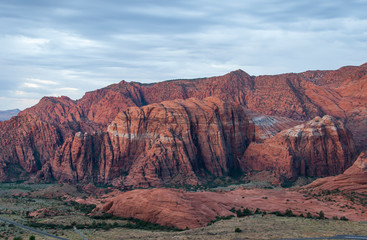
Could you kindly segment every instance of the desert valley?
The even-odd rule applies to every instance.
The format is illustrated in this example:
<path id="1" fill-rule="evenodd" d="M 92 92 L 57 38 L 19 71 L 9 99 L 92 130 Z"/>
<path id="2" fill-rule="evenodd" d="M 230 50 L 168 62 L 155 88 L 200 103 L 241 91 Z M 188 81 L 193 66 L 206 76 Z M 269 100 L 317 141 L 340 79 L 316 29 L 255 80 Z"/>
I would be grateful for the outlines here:
<path id="1" fill-rule="evenodd" d="M 73 230 L 74 226 L 89 239 L 228 239 L 278 239 L 302 237 L 330 237 L 338 234 L 367 236 L 367 63 L 360 66 L 348 66 L 335 70 L 256 76 L 251 76 L 240 69 L 221 76 L 188 80 L 174 80 L 149 84 L 124 81 L 87 93 L 80 100 L 73 100 L 68 97 L 44 97 L 35 105 L 0 123 L 0 218 L 7 219 L 69 239 L 79 239 L 79 235 Z M 38 239 L 48 239 L 43 236 L 7 223 L 0 223 L 0 238 L 9 239 L 16 236 L 26 238 L 33 234 Z"/>

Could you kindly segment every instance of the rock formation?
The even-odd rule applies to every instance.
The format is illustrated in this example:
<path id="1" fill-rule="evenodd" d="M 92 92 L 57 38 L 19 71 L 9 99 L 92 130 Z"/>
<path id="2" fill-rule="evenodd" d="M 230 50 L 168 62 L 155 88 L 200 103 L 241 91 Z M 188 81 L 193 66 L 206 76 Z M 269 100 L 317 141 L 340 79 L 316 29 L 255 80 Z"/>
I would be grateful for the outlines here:
<path id="1" fill-rule="evenodd" d="M 243 154 L 246 148 L 254 138 L 254 128 L 241 106 L 221 101 L 215 98 L 208 98 L 202 101 L 195 99 L 168 101 L 139 108 L 130 108 L 120 113 L 108 127 L 106 133 L 89 134 L 77 132 L 75 136 L 67 139 L 63 145 L 56 153 L 51 163 L 53 175 L 58 180 L 75 182 L 92 180 L 102 182 L 120 181 L 123 185 L 138 187 L 161 186 L 165 184 L 184 183 L 194 185 L 199 184 L 204 179 L 213 176 L 233 176 L 239 167 L 238 160 Z"/>
<path id="2" fill-rule="evenodd" d="M 24 180 L 29 178 L 28 174 L 36 172 L 52 158 L 59 145 L 62 145 L 62 138 L 58 130 L 54 126 L 43 121 L 38 120 L 31 116 L 26 115 L 24 116 L 13 117 L 10 121 L 0 122 L 0 181 L 9 181 Z"/>
<path id="3" fill-rule="evenodd" d="M 367 152 L 362 152 L 352 166 L 345 171 L 344 173 L 337 176 L 323 178 L 315 180 L 314 182 L 304 187 L 306 189 L 318 190 L 327 191 L 339 190 L 344 192 L 364 194 L 365 197 L 367 194 Z"/>
<path id="4" fill-rule="evenodd" d="M 251 143 L 244 155 L 241 162 L 244 171 L 254 170 L 257 171 L 271 171 L 281 180 L 294 180 L 299 176 L 323 177 L 342 173 L 346 169 L 353 163 L 355 152 L 354 145 L 349 131 L 345 129 L 342 122 L 338 121 L 331 116 L 325 115 L 323 118 L 317 117 L 308 122 L 283 131 L 268 139 L 261 143 Z"/>
<path id="5" fill-rule="evenodd" d="M 262 142 L 267 139 L 274 136 L 275 135 L 283 130 L 293 127 L 302 123 L 302 121 L 291 119 L 291 118 L 276 116 L 265 115 L 254 112 L 250 110 L 245 110 L 247 114 L 251 119 L 251 120 L 255 127 L 255 141 L 258 142 Z"/>
<path id="6" fill-rule="evenodd" d="M 225 216 L 234 215 L 230 208 L 241 209 L 248 208 L 254 212 L 257 208 L 268 213 L 279 211 L 283 213 L 287 210 L 292 210 L 293 214 L 306 216 L 308 212 L 313 216 L 317 216 L 320 211 L 324 212 L 327 218 L 347 216 L 351 220 L 367 221 L 367 209 L 365 205 L 356 203 L 354 208 L 345 208 L 337 202 L 327 202 L 319 200 L 300 192 L 295 191 L 254 189 L 249 190 L 243 189 L 238 189 L 233 191 L 213 192 L 188 192 L 171 189 L 139 189 L 131 191 L 116 193 L 103 198 L 103 203 L 99 204 L 94 212 L 106 212 L 118 216 L 127 218 L 131 217 L 163 225 L 176 227 L 181 229 L 203 227 L 218 216 Z"/>
<path id="7" fill-rule="evenodd" d="M 231 174 L 238 164 L 237 154 L 243 153 L 250 141 L 265 142 L 261 146 L 287 159 L 291 159 L 293 166 L 289 163 L 277 172 L 292 179 L 298 174 L 317 176 L 324 176 L 340 173 L 353 162 L 352 147 L 344 137 L 338 142 L 333 138 L 328 138 L 320 142 L 311 139 L 293 142 L 289 151 L 281 147 L 275 150 L 269 147 L 271 141 L 286 141 L 274 135 L 282 130 L 318 116 L 330 115 L 341 121 L 351 130 L 358 152 L 367 148 L 367 63 L 358 67 L 344 67 L 334 71 L 312 71 L 296 74 L 285 74 L 273 76 L 251 76 L 241 70 L 234 71 L 223 76 L 190 80 L 176 80 L 150 84 L 130 83 L 123 81 L 95 91 L 86 93 L 80 100 L 72 100 L 67 97 L 45 97 L 36 105 L 21 112 L 13 119 L 0 123 L 0 182 L 19 178 L 26 179 L 32 175 L 47 180 L 53 178 L 68 181 L 123 181 L 134 186 L 139 182 L 146 186 L 166 183 L 170 181 L 178 183 L 183 179 L 178 175 L 182 174 L 193 183 L 199 182 L 205 171 L 216 176 Z M 189 113 L 185 115 L 183 110 L 176 111 L 183 120 L 174 119 L 164 108 L 172 109 L 172 104 L 180 105 L 179 99 L 193 98 L 202 100 L 208 97 L 216 97 L 228 103 L 247 108 L 245 115 L 253 118 L 252 123 L 246 123 L 249 127 L 254 124 L 256 135 L 243 136 L 240 132 L 240 138 L 246 139 L 244 145 L 239 147 L 238 139 L 221 126 L 222 121 L 228 121 L 221 114 L 217 128 L 208 127 L 207 131 L 219 131 L 217 138 L 223 137 L 224 141 L 219 141 L 210 133 L 205 137 L 194 128 L 200 129 L 195 122 L 201 116 L 206 117 L 204 122 L 211 118 L 201 112 L 209 110 L 206 106 L 195 103 L 189 104 Z M 158 112 L 168 118 L 161 121 L 172 121 L 180 128 L 185 129 L 180 124 L 190 119 L 192 132 L 187 136 L 181 131 L 176 138 L 176 128 L 169 129 L 159 125 L 154 129 L 149 129 L 151 116 L 147 111 Z M 122 120 L 140 122 L 137 130 L 123 127 Z M 301 149 L 302 147 L 313 148 L 304 143 L 315 144 L 317 150 L 312 152 Z M 259 168 L 261 162 L 265 164 L 261 156 L 258 163 L 247 163 L 250 167 Z M 146 124 L 145 115 L 149 115 L 149 124 L 145 126 L 140 124 Z M 251 144 L 250 149 L 261 149 L 255 144 Z M 341 149 L 331 147 L 330 143 L 336 143 Z M 255 150 L 245 156 L 256 156 Z M 320 156 L 322 160 L 315 162 L 316 156 Z M 329 157 L 335 153 L 335 161 Z M 256 112 L 252 117 L 247 112 Z M 189 161 L 193 169 L 187 168 Z M 222 114 L 232 114 L 224 110 Z M 187 145 L 191 141 L 196 146 Z M 161 102 L 174 101 L 170 104 Z"/>

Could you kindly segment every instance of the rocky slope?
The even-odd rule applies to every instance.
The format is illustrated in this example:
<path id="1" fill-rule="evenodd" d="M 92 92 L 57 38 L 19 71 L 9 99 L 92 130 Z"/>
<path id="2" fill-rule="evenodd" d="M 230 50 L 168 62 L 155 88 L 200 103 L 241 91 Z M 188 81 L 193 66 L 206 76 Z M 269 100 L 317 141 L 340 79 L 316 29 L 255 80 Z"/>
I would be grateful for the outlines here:
<path id="1" fill-rule="evenodd" d="M 283 131 L 268 139 L 261 143 L 251 143 L 244 155 L 241 162 L 244 171 L 271 171 L 280 181 L 287 180 L 294 180 L 299 176 L 322 177 L 339 174 L 352 165 L 354 159 L 355 153 L 354 145 L 348 130 L 344 128 L 343 123 L 330 116 L 326 115 L 323 118 L 317 117 L 308 122 Z"/>
<path id="2" fill-rule="evenodd" d="M 346 209 L 341 205 L 342 199 L 337 202 L 327 202 L 322 199 L 317 199 L 296 191 L 278 190 L 250 189 L 238 189 L 234 191 L 216 192 L 188 192 L 172 189 L 140 189 L 121 193 L 117 192 L 103 198 L 104 203 L 99 204 L 95 212 L 105 212 L 122 217 L 132 217 L 159 224 L 183 229 L 187 228 L 195 228 L 205 226 L 218 216 L 224 216 L 235 215 L 229 210 L 232 208 L 239 209 L 248 208 L 254 211 L 258 208 L 262 211 L 270 212 L 279 211 L 283 213 L 287 210 L 292 210 L 293 214 L 306 216 L 308 212 L 313 216 L 317 216 L 320 211 L 324 211 L 326 218 L 331 218 L 335 216 L 339 218 L 343 216 L 351 220 L 366 221 L 367 219 L 366 206 L 361 204 L 355 204 L 353 209 Z"/>
<path id="3" fill-rule="evenodd" d="M 238 161 L 231 151 L 238 149 L 237 142 L 224 141 L 228 146 L 223 147 L 221 141 L 212 141 L 214 137 L 199 141 L 195 129 L 192 139 L 194 143 L 204 141 L 203 146 L 199 145 L 199 149 L 209 154 L 209 159 L 218 158 L 217 163 L 212 169 L 208 165 L 209 160 L 194 148 L 188 148 L 187 141 L 183 138 L 170 145 L 160 138 L 164 136 L 173 137 L 166 133 L 167 129 L 159 126 L 151 137 L 137 138 L 128 132 L 117 137 L 110 133 L 115 131 L 122 115 L 121 111 L 130 112 L 129 107 L 142 107 L 151 104 L 169 100 L 195 98 L 203 100 L 207 97 L 216 97 L 226 102 L 231 102 L 257 113 L 251 117 L 255 128 L 255 140 L 260 143 L 282 130 L 295 125 L 302 121 L 327 114 L 335 117 L 344 123 L 352 132 L 358 152 L 367 148 L 367 112 L 366 108 L 367 64 L 357 67 L 344 67 L 335 71 L 310 71 L 298 74 L 285 74 L 273 76 L 250 76 L 241 69 L 219 77 L 188 80 L 177 80 L 151 84 L 130 83 L 123 81 L 95 91 L 86 93 L 82 99 L 75 101 L 67 97 L 45 97 L 36 105 L 19 113 L 19 117 L 3 122 L 0 126 L 1 140 L 0 165 L 3 173 L 1 180 L 16 178 L 20 175 L 26 177 L 39 171 L 37 176 L 46 180 L 55 177 L 60 180 L 77 181 L 95 180 L 103 182 L 120 177 L 121 181 L 137 183 L 138 176 L 142 176 L 139 181 L 145 181 L 145 186 L 165 182 L 173 176 L 177 176 L 177 182 L 181 181 L 176 168 L 188 157 L 194 167 L 195 176 L 202 176 L 202 169 L 218 176 L 229 173 Z M 296 165 L 286 170 L 288 178 L 294 178 L 297 173 L 313 175 L 324 175 L 340 173 L 350 165 L 353 157 L 343 147 L 348 140 L 342 138 L 339 145 L 342 149 L 333 148 L 328 145 L 326 154 L 324 145 L 315 152 L 303 155 L 304 149 L 295 149 L 305 146 L 296 142 L 292 146 L 296 157 L 291 157 Z M 307 155 L 324 154 L 322 168 L 310 166 L 316 162 L 301 158 L 313 159 Z M 191 118 L 192 114 L 201 114 L 199 109 L 192 108 L 195 113 L 190 112 L 190 116 L 177 112 L 181 117 Z M 330 164 L 330 154 L 337 154 L 336 166 Z M 227 131 L 219 124 L 217 129 L 206 129 L 210 131 Z M 280 154 L 285 154 L 283 158 L 289 158 L 289 152 L 281 150 Z M 149 175 L 153 169 L 160 169 L 156 174 Z M 135 134 L 140 134 L 140 129 L 146 129 L 140 125 Z M 137 177 L 128 176 L 131 170 Z M 230 167 L 224 167 L 228 158 Z M 193 183 L 199 180 L 188 177 Z M 150 157 L 157 160 L 145 162 Z M 186 168 L 183 172 L 187 173 L 192 170 Z M 289 173 L 290 169 L 301 169 Z M 134 148 L 145 149 L 136 152 Z M 137 121 L 145 121 L 134 116 Z M 171 163 L 171 159 L 181 159 Z M 246 139 L 250 139 L 254 136 L 250 135 Z M 345 160 L 341 157 L 345 152 Z M 144 177 L 147 169 L 148 177 Z M 164 170 L 165 166 L 171 170 Z M 319 144 L 310 140 L 310 143 Z M 170 119 L 168 112 L 166 118 Z M 114 125 L 110 123 L 115 119 Z M 182 148 L 186 150 L 174 150 Z"/>

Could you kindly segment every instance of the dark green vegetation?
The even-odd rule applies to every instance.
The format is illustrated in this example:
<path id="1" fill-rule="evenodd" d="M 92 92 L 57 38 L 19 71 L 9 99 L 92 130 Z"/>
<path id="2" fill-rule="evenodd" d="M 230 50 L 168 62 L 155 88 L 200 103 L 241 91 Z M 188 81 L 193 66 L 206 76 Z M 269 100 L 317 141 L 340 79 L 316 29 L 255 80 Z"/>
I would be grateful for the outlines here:
<path id="1" fill-rule="evenodd" d="M 60 229 L 64 230 L 73 229 L 74 225 L 78 229 L 99 229 L 108 230 L 114 228 L 120 228 L 141 229 L 148 230 L 171 231 L 181 231 L 181 229 L 173 228 L 175 227 L 164 226 L 157 224 L 152 223 L 137 219 L 131 218 L 127 219 L 123 218 L 114 217 L 109 219 L 118 220 L 125 220 L 128 222 L 123 224 L 116 221 L 107 223 L 106 221 L 94 221 L 88 225 L 87 223 L 81 224 L 74 222 L 67 224 L 62 224 L 42 223 L 34 221 L 29 221 L 26 225 L 33 228 L 50 229 Z"/>

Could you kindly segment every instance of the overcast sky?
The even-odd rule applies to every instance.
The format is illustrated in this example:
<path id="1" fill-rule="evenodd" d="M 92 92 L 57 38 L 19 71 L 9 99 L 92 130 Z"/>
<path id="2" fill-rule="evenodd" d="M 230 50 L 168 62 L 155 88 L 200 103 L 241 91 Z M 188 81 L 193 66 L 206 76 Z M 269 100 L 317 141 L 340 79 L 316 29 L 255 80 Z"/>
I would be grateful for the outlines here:
<path id="1" fill-rule="evenodd" d="M 345 65 L 360 65 L 367 62 L 367 0 L 228 0 L 224 1 L 194 0 L 65 0 L 59 1 L 43 0 L 0 0 L 0 110 L 29 107 L 35 104 L 44 96 L 58 96 L 65 95 L 75 99 L 81 98 L 85 92 L 124 80 L 147 83 L 180 78 L 194 78 L 221 75 L 234 70 L 241 69 L 252 75 L 275 74 L 287 72 L 300 72 L 312 69 L 336 69 Z"/>

